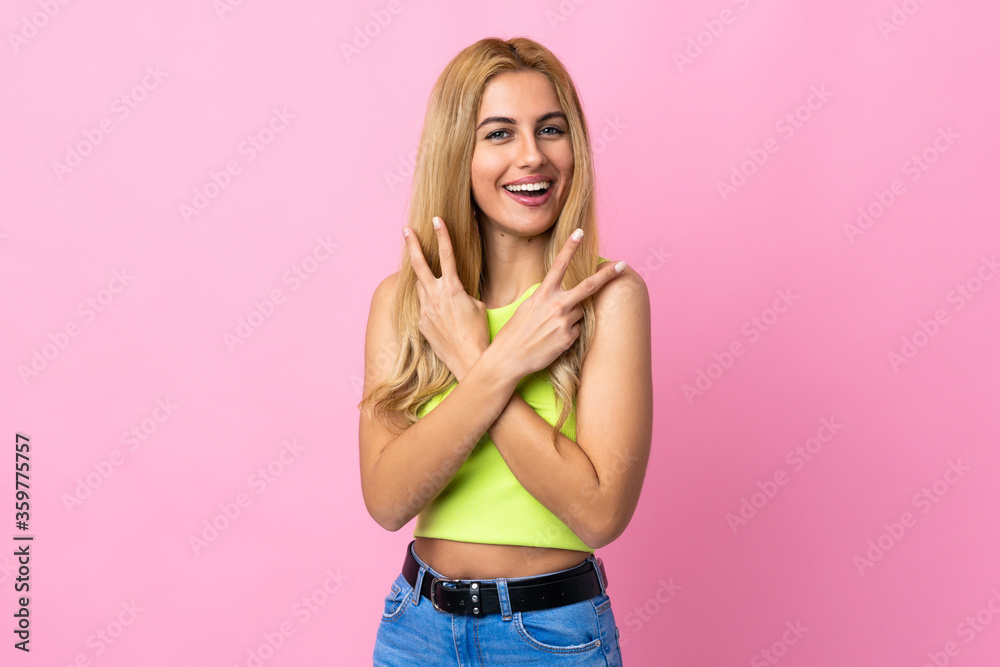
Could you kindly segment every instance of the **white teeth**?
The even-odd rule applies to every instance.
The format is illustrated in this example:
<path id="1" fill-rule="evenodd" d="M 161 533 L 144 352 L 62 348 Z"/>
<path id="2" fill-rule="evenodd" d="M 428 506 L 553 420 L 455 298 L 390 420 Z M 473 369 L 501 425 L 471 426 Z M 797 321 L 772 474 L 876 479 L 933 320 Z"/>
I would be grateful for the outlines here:
<path id="1" fill-rule="evenodd" d="M 522 191 L 530 191 L 542 189 L 545 189 L 551 186 L 551 182 L 540 182 L 538 183 L 520 185 L 508 185 L 502 186 L 506 189 L 513 192 Z"/>

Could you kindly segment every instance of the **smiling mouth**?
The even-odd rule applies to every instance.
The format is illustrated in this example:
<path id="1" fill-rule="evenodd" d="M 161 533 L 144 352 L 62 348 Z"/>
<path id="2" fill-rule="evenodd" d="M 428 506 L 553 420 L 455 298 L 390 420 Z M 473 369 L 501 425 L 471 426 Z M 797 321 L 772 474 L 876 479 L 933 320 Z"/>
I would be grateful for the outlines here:
<path id="1" fill-rule="evenodd" d="M 511 194 L 516 196 L 534 198 L 543 196 L 552 188 L 552 183 L 550 182 L 545 187 L 536 189 L 511 189 L 512 186 L 503 186 L 503 189 Z M 525 186 L 513 186 L 519 188 Z"/>
<path id="2" fill-rule="evenodd" d="M 549 201 L 554 201 L 552 198 L 553 190 L 551 186 L 545 189 L 518 191 L 512 191 L 506 187 L 503 188 L 507 195 L 516 202 L 523 206 L 531 208 L 539 208 L 544 207 Z"/>
<path id="3" fill-rule="evenodd" d="M 508 191 L 515 195 L 520 196 L 532 198 L 542 197 L 547 193 L 549 188 L 531 191 L 526 191 L 516 192 Z"/>

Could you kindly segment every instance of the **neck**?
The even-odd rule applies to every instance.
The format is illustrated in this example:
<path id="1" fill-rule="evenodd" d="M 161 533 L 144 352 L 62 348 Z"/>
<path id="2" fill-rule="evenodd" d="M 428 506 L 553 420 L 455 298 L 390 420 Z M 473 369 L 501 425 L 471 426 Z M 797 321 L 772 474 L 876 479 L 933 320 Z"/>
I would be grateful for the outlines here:
<path id="1" fill-rule="evenodd" d="M 481 228 L 484 235 L 485 247 L 484 261 L 486 278 L 481 299 L 488 308 L 500 307 L 511 303 L 531 287 L 544 279 L 544 254 L 550 231 L 534 236 L 516 236 L 507 231 L 501 231 L 491 226 L 483 225 Z"/>

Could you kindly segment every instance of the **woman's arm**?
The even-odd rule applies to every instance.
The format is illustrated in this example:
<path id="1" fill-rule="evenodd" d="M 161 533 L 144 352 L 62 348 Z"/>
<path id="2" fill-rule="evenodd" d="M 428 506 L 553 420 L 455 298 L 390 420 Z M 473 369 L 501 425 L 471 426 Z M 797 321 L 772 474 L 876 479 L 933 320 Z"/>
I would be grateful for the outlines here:
<path id="1" fill-rule="evenodd" d="M 528 492 L 563 521 L 585 543 L 595 550 L 613 541 L 625 530 L 636 508 L 649 456 L 652 428 L 651 328 L 649 298 L 645 283 L 632 268 L 593 295 L 597 327 L 582 367 L 577 395 L 576 442 L 559 433 L 555 449 L 551 444 L 551 426 L 516 392 L 488 431 L 510 470 Z"/>
<path id="2" fill-rule="evenodd" d="M 468 370 L 460 382 L 437 406 L 418 421 L 395 436 L 364 410 L 361 415 L 359 430 L 361 481 L 365 504 L 371 516 L 384 528 L 394 532 L 406 525 L 448 483 L 464 462 L 475 445 L 501 412 L 514 392 L 519 379 L 503 372 L 503 360 L 487 349 Z M 370 308 L 365 348 L 364 397 L 389 374 L 388 360 L 396 358 L 400 345 L 391 320 L 391 305 L 397 273 L 382 282 L 376 290 Z M 392 421 L 401 427 L 407 424 L 401 415 L 395 414 Z"/>

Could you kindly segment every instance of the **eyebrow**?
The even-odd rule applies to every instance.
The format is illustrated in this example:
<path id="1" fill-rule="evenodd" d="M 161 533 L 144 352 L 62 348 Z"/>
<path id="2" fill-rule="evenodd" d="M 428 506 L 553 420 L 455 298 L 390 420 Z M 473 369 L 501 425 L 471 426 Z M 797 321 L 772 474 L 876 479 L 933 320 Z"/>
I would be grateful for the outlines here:
<path id="1" fill-rule="evenodd" d="M 504 123 L 516 125 L 516 122 L 512 119 L 505 117 L 494 116 L 484 119 L 476 128 L 477 131 L 485 125 L 491 123 Z M 567 120 L 565 114 L 560 111 L 554 111 L 541 116 L 536 120 L 536 124 L 541 123 L 546 120 L 558 117 Z"/>

